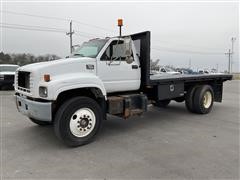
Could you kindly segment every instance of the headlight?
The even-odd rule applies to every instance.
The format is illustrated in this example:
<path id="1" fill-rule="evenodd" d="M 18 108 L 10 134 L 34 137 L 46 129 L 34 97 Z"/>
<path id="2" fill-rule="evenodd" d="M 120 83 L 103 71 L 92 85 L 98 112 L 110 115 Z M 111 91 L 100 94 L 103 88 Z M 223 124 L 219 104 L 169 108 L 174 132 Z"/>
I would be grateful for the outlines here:
<path id="1" fill-rule="evenodd" d="M 47 87 L 40 86 L 39 89 L 39 96 L 42 97 L 47 97 L 48 96 L 48 92 Z"/>

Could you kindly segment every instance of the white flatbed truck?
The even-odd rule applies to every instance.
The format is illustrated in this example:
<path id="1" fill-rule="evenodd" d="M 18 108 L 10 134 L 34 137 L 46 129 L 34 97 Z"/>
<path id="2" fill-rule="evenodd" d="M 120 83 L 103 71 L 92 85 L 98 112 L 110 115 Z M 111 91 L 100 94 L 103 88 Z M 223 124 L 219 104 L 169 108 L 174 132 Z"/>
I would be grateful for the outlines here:
<path id="1" fill-rule="evenodd" d="M 154 75 L 150 75 L 150 31 L 135 34 L 102 39 L 94 39 L 84 43 L 67 58 L 53 61 L 32 64 L 21 67 L 17 70 L 15 77 L 16 104 L 19 111 L 28 117 L 33 122 L 39 125 L 46 125 L 53 124 L 56 136 L 69 146 L 78 146 L 86 144 L 92 141 L 99 131 L 103 120 L 107 118 L 107 114 L 115 115 L 125 119 L 135 115 L 139 115 L 147 111 L 149 103 L 159 107 L 165 107 L 173 100 L 180 102 L 184 101 L 188 110 L 193 113 L 202 114 L 206 114 L 210 112 L 214 102 L 222 102 L 223 82 L 232 79 L 232 75 L 227 74 L 171 75 L 166 76 Z"/>

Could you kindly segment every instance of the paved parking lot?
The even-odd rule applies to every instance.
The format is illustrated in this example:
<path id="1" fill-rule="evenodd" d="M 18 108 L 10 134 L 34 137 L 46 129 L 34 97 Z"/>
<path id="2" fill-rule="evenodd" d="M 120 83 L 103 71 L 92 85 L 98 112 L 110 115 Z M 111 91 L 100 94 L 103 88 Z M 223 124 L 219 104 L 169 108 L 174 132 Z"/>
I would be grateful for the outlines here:
<path id="1" fill-rule="evenodd" d="M 104 125 L 96 141 L 88 145 L 76 148 L 69 148 L 63 145 L 55 136 L 52 127 L 40 127 L 30 122 L 28 119 L 17 112 L 13 96 L 13 91 L 0 91 L 1 114 L 2 156 L 2 170 L 1 174 L 4 179 L 24 179 L 28 178 L 35 179 L 71 179 L 94 178 L 118 178 L 125 179 L 140 178 L 147 179 L 151 178 L 174 179 L 211 179 L 215 178 L 228 179 L 239 179 L 239 98 L 239 89 L 240 81 L 225 82 L 223 103 L 216 103 L 211 113 L 207 115 L 197 115 L 188 113 L 183 103 L 178 103 L 172 102 L 167 109 L 150 108 L 150 111 L 141 117 L 135 117 L 128 120 L 124 120 L 114 117 L 109 117 L 109 120 L 104 122 Z"/>

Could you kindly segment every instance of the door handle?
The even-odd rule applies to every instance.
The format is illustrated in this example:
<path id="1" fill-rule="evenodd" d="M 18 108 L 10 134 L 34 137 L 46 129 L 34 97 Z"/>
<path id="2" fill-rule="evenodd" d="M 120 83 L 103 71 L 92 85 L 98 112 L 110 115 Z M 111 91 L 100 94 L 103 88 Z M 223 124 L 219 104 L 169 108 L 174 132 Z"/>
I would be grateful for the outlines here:
<path id="1" fill-rule="evenodd" d="M 138 69 L 138 65 L 132 65 L 132 69 Z"/>

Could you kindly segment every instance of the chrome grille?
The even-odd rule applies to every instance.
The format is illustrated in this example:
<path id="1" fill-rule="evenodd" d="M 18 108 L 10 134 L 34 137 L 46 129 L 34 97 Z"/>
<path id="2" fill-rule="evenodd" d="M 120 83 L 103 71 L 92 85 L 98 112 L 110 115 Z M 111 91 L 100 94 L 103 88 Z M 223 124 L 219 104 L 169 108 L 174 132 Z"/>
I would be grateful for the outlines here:
<path id="1" fill-rule="evenodd" d="M 18 90 L 25 92 L 30 93 L 33 86 L 33 80 L 31 76 L 31 73 L 29 72 L 23 71 L 20 71 L 16 72 L 16 86 Z"/>

